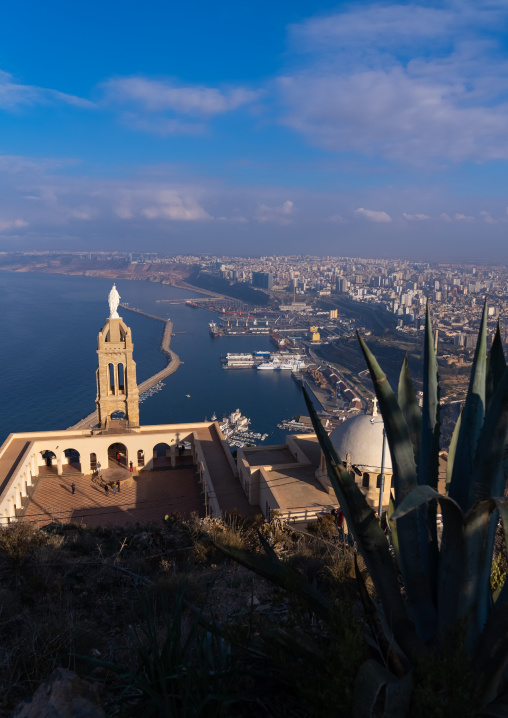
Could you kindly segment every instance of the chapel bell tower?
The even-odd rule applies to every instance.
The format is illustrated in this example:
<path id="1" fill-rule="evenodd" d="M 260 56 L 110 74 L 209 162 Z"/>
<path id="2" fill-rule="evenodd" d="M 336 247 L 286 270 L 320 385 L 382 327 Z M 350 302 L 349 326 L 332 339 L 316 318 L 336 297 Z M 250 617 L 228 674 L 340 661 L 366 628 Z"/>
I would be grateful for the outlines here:
<path id="1" fill-rule="evenodd" d="M 108 298 L 110 310 L 110 315 L 105 325 L 98 335 L 98 345 L 97 394 L 96 403 L 97 407 L 98 423 L 102 429 L 120 426 L 120 422 L 128 427 L 139 427 L 139 394 L 136 378 L 136 365 L 133 359 L 133 346 L 131 330 L 123 321 L 117 311 L 120 299 L 116 286 L 114 284 Z"/>

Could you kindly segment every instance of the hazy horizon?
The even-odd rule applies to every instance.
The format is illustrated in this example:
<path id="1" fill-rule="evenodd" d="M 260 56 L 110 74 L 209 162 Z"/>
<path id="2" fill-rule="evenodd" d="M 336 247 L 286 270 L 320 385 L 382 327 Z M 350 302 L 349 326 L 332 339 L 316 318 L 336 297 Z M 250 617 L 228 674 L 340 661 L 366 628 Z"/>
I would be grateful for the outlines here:
<path id="1" fill-rule="evenodd" d="M 229 0 L 173 6 L 159 1 L 143 9 L 135 2 L 88 3 L 86 8 L 53 0 L 43 5 L 31 1 L 6 7 L 0 34 L 0 251 L 145 251 L 225 255 L 308 254 L 450 262 L 508 263 L 506 232 L 508 228 L 508 61 L 506 57 L 508 6 L 497 0 L 481 5 L 468 0 L 448 0 L 442 3 L 414 2 L 260 2 L 243 4 Z"/>

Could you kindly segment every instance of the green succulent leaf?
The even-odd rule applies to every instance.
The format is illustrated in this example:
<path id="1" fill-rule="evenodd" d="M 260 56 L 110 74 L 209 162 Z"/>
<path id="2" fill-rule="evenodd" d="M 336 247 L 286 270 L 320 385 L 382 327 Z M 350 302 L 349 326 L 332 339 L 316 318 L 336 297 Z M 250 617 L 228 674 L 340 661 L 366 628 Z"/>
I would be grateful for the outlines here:
<path id="1" fill-rule="evenodd" d="M 387 513 L 387 519 L 389 526 L 391 538 L 391 542 L 397 564 L 400 571 L 400 558 L 399 545 L 396 521 L 392 518 L 395 510 L 395 506 L 393 496 L 391 492 L 389 505 Z"/>
<path id="2" fill-rule="evenodd" d="M 426 643 L 431 640 L 436 630 L 437 620 L 434 597 L 435 593 L 433 566 L 437 560 L 437 536 L 430 526 L 428 515 L 432 508 L 423 507 L 415 519 L 402 519 L 398 524 L 400 568 L 404 579 L 407 595 L 419 637 Z M 399 504 L 409 492 L 417 486 L 417 476 L 413 448 L 404 416 L 383 371 L 359 334 L 358 338 L 369 369 L 379 403 L 390 449 L 393 470 L 392 483 L 395 494 L 395 506 Z M 428 540 L 429 532 L 433 540 Z"/>
<path id="3" fill-rule="evenodd" d="M 407 425 L 400 407 L 383 371 L 361 336 L 357 333 L 358 339 L 369 370 L 381 411 L 390 449 L 393 471 L 392 484 L 394 488 L 396 506 L 417 484 L 417 475 L 413 447 L 411 442 Z"/>
<path id="4" fill-rule="evenodd" d="M 432 500 L 439 500 L 443 498 L 434 488 L 426 485 L 419 485 L 411 491 L 399 505 L 391 516 L 391 520 L 397 522 L 397 520 L 405 516 L 410 512 L 416 509 Z"/>
<path id="5" fill-rule="evenodd" d="M 458 438 L 460 431 L 462 413 L 461 411 L 458 418 L 453 431 L 448 451 L 448 454 L 446 470 L 446 494 L 449 495 L 449 489 L 452 477 L 453 469 L 454 462 Z"/>
<path id="6" fill-rule="evenodd" d="M 465 513 L 470 509 L 474 501 L 473 479 L 474 459 L 485 415 L 486 375 L 487 356 L 486 351 L 487 302 L 485 302 L 466 400 L 461 419 L 461 425 L 456 447 L 452 476 L 448 494 L 459 504 Z"/>
<path id="7" fill-rule="evenodd" d="M 473 650 L 486 618 L 483 611 L 487 601 L 486 596 L 490 590 L 490 583 L 483 570 L 486 563 L 491 563 L 486 538 L 492 514 L 496 508 L 496 502 L 491 499 L 477 502 L 465 517 L 460 507 L 453 499 L 440 495 L 429 486 L 418 486 L 402 503 L 392 516 L 392 520 L 398 521 L 422 505 L 439 499 L 443 520 L 443 532 L 439 559 L 437 589 L 439 628 L 439 634 L 442 639 L 447 630 L 459 620 L 463 623 L 466 631 L 466 646 L 469 651 Z"/>
<path id="8" fill-rule="evenodd" d="M 486 406 L 489 407 L 492 398 L 506 368 L 506 362 L 503 349 L 501 335 L 499 319 L 498 322 L 491 349 L 488 355 L 487 364 L 486 393 Z"/>
<path id="9" fill-rule="evenodd" d="M 435 351 L 430 314 L 429 302 L 427 302 L 424 348 L 423 398 L 421 426 L 420 461 L 418 467 L 418 481 L 420 485 L 428 485 L 435 489 L 438 488 L 439 454 L 440 422 L 440 392 L 438 376 L 438 368 Z M 438 589 L 436 584 L 438 557 L 437 526 L 436 522 L 437 514 L 437 501 L 431 501 L 418 509 L 419 538 L 421 543 L 421 555 L 427 559 L 424 567 L 434 598 Z"/>
<path id="10" fill-rule="evenodd" d="M 475 500 L 491 497 L 503 497 L 505 488 L 505 480 L 503 463 L 506 443 L 508 438 L 508 368 L 505 368 L 502 377 L 497 383 L 497 387 L 492 397 L 479 438 L 478 445 L 474 461 L 474 471 L 473 496 Z"/>
<path id="11" fill-rule="evenodd" d="M 485 678 L 485 686 L 483 694 L 483 705 L 489 708 L 488 704 L 498 699 L 502 692 L 506 690 L 506 681 L 505 674 L 508 667 L 508 582 L 505 582 L 500 594 L 491 611 L 482 632 L 474 658 L 473 667 L 477 672 L 482 673 Z M 508 499 L 496 499 L 495 504 L 501 516 L 505 538 L 505 542 L 508 542 Z M 486 712 L 480 715 L 498 715 L 498 713 Z"/>
<path id="12" fill-rule="evenodd" d="M 439 455 L 440 411 L 440 395 L 438 377 L 438 367 L 434 347 L 429 305 L 427 302 L 424 347 L 423 401 L 421 423 L 421 447 L 420 460 L 418 468 L 418 484 L 425 484 L 437 489 L 438 483 Z"/>
<path id="13" fill-rule="evenodd" d="M 308 393 L 304 385 L 303 390 L 305 400 L 312 423 L 327 463 L 328 475 L 346 519 L 348 527 L 355 539 L 361 552 L 368 570 L 385 609 L 387 623 L 398 644 L 408 656 L 424 649 L 423 645 L 417 638 L 414 626 L 407 614 L 398 583 L 397 576 L 386 538 L 374 513 L 351 473 L 346 470 L 318 417 Z"/>
<path id="14" fill-rule="evenodd" d="M 402 678 L 398 678 L 383 666 L 370 658 L 360 668 L 355 683 L 355 699 L 353 711 L 353 718 L 372 718 L 380 714 L 374 710 L 382 690 L 385 689 L 383 713 L 383 718 L 406 718 L 410 704 L 413 685 L 412 674 L 408 673 Z"/>
<path id="15" fill-rule="evenodd" d="M 422 414 L 410 375 L 407 354 L 406 352 L 403 362 L 399 378 L 398 393 L 398 402 L 404 417 L 406 423 L 413 448 L 415 463 L 418 467 L 419 462 L 422 419 Z"/>
<path id="16" fill-rule="evenodd" d="M 503 497 L 506 483 L 503 461 L 508 438 L 508 368 L 505 368 L 502 378 L 497 382 L 497 386 L 489 405 L 478 443 L 474 466 L 474 476 L 473 493 L 475 500 L 486 499 L 490 497 Z M 482 587 L 489 584 L 496 529 L 499 517 L 498 512 L 494 510 L 484 536 L 479 539 L 486 545 L 485 553 L 486 559 L 481 569 L 482 577 Z M 482 590 L 479 599 L 479 618 L 480 628 L 485 623 L 492 606 L 492 599 L 490 591 Z"/>

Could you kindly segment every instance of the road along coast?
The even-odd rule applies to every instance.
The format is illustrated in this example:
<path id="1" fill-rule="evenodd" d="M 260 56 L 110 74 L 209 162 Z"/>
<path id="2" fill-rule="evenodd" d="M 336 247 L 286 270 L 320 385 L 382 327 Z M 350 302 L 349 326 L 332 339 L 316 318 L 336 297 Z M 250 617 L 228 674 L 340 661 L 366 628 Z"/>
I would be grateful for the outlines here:
<path id="1" fill-rule="evenodd" d="M 170 349 L 170 343 L 173 331 L 173 324 L 171 320 L 166 320 L 158 316 L 152 315 L 137 309 L 128 307 L 124 305 L 119 305 L 124 309 L 164 323 L 164 329 L 160 345 L 159 350 L 167 359 L 167 366 L 137 386 L 140 396 L 145 392 L 176 371 L 182 362 L 176 353 Z M 98 421 L 97 412 L 95 411 L 68 429 L 81 429 L 92 428 L 96 426 Z"/>

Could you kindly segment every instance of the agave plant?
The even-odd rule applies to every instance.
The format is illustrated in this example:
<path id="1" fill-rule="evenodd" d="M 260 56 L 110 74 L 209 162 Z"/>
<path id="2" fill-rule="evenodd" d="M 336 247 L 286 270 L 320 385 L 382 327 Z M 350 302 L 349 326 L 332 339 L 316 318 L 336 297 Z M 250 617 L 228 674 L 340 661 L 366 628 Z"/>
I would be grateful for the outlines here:
<path id="1" fill-rule="evenodd" d="M 423 406 L 420 410 L 410 376 L 406 357 L 403 363 L 396 397 L 379 365 L 362 338 L 358 338 L 371 375 L 386 431 L 393 467 L 390 525 L 393 531 L 396 562 L 392 560 L 387 542 L 376 515 L 368 505 L 352 474 L 346 470 L 318 419 L 307 392 L 305 397 L 327 464 L 329 476 L 354 537 L 365 561 L 380 599 L 383 625 L 404 670 L 403 689 L 406 695 L 410 692 L 409 669 L 424 654 L 442 656 L 452 640 L 460 640 L 462 653 L 480 679 L 479 715 L 508 716 L 508 585 L 503 586 L 495 603 L 489 586 L 496 529 L 501 515 L 506 539 L 508 532 L 508 502 L 504 499 L 506 447 L 508 431 L 508 372 L 502 348 L 499 325 L 488 358 L 486 348 L 487 307 L 485 303 L 465 405 L 455 428 L 448 453 L 446 494 L 438 494 L 440 403 L 438 375 L 429 310 L 427 306 L 424 352 Z M 386 669 L 369 665 L 369 684 L 374 702 L 380 687 L 395 678 L 386 676 Z M 439 542 L 436 521 L 438 504 L 442 514 L 442 537 Z M 398 577 L 400 571 L 406 596 L 401 595 Z"/>
<path id="2" fill-rule="evenodd" d="M 421 677 L 415 667 L 442 662 L 451 653 L 477 679 L 474 712 L 480 716 L 508 716 L 508 582 L 494 598 L 489 585 L 496 529 L 501 516 L 506 540 L 508 533 L 508 504 L 505 498 L 508 421 L 508 374 L 498 326 L 491 350 L 487 357 L 487 307 L 485 303 L 464 409 L 455 427 L 448 452 L 446 493 L 438 494 L 440 419 L 440 389 L 429 310 L 427 306 L 424 352 L 423 405 L 420 409 L 409 373 L 407 357 L 402 364 L 397 397 L 362 337 L 358 338 L 371 375 L 385 427 L 392 460 L 392 499 L 389 512 L 393 552 L 389 545 L 378 518 L 332 444 L 317 415 L 307 391 L 303 389 L 309 413 L 327 464 L 328 474 L 348 524 L 367 567 L 379 600 L 374 607 L 357 572 L 369 624 L 375 627 L 379 660 L 368 659 L 357 675 L 354 715 L 359 718 L 380 715 L 403 718 L 409 714 L 414 686 Z M 328 601 L 300 576 L 296 581 L 291 573 L 264 541 L 265 556 L 253 556 L 238 550 L 226 553 L 279 585 L 299 591 L 322 618 L 330 612 Z M 442 537 L 438 536 L 436 520 L 439 506 L 442 516 Z"/>

